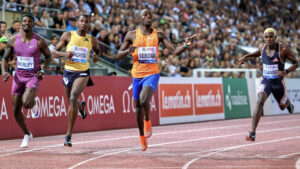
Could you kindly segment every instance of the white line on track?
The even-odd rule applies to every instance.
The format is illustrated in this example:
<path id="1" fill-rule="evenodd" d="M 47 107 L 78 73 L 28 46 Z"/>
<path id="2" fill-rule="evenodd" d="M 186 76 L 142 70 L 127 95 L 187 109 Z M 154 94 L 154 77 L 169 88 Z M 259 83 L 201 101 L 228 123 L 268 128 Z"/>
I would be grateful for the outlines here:
<path id="1" fill-rule="evenodd" d="M 297 155 L 299 155 L 300 153 L 300 152 L 295 152 L 297 153 L 293 153 L 279 156 L 279 158 L 286 158 L 290 156 Z"/>
<path id="2" fill-rule="evenodd" d="M 157 144 L 150 145 L 147 147 L 156 147 L 166 145 L 182 143 L 192 142 L 196 141 L 212 139 L 228 137 L 242 135 L 246 134 L 244 133 L 234 133 L 236 134 L 223 135 L 207 137 L 205 137 L 197 139 L 192 139 L 177 141 L 173 142 L 169 142 Z M 127 150 L 123 150 L 111 153 L 98 156 L 82 161 L 76 164 L 69 168 L 69 169 L 73 169 L 81 165 L 93 160 L 108 156 L 126 152 L 134 150 L 135 150 L 139 149 L 135 147 L 132 147 Z M 260 133 L 278 131 L 287 130 L 300 128 L 300 126 L 294 126 L 296 127 L 281 128 L 277 129 L 273 129 L 260 131 Z M 219 152 L 227 150 L 230 147 L 227 147 L 219 149 Z M 261 143 L 256 143 L 252 144 L 242 145 L 243 146 L 247 146 L 252 145 L 261 144 L 264 142 L 259 142 Z M 295 138 L 300 138 L 300 136 L 296 137 L 292 137 Z M 94 152 L 94 154 L 97 154 L 99 152 Z M 213 154 L 217 152 L 212 152 L 214 153 L 210 153 L 208 154 Z M 240 147 L 238 146 L 233 146 L 236 147 Z M 271 142 L 273 142 L 272 140 Z M 207 149 L 206 151 L 208 151 Z"/>
<path id="3" fill-rule="evenodd" d="M 250 124 L 245 124 L 241 125 L 238 125 L 217 127 L 205 128 L 189 130 L 185 130 L 172 132 L 166 132 L 153 134 L 153 136 L 161 135 L 176 134 L 181 133 L 194 132 L 210 130 L 215 130 L 231 128 L 244 127 L 252 125 Z M 52 144 L 54 145 L 42 146 L 31 149 L 24 150 L 22 147 L 22 149 L 18 149 L 2 150 L 0 152 L 9 152 L 17 150 L 23 150 L 21 151 L 16 152 L 0 155 L 0 157 L 2 157 L 19 154 L 24 153 L 51 148 L 61 147 L 64 145 L 60 144 Z M 117 140 L 126 139 L 136 138 L 139 136 L 128 136 L 124 137 L 121 137 L 105 139 L 93 140 L 78 142 L 74 142 L 73 145 L 82 144 L 93 143 L 100 142 Z M 273 124 L 285 122 L 299 121 L 300 119 L 294 119 L 290 120 L 281 120 L 266 122 L 262 123 L 262 125 L 271 124 Z"/>
<path id="4" fill-rule="evenodd" d="M 214 154 L 230 150 L 234 149 L 238 149 L 239 148 L 251 146 L 263 144 L 276 142 L 288 140 L 293 139 L 299 139 L 300 137 L 300 136 L 295 136 L 297 137 L 291 137 L 285 138 L 274 140 L 267 141 L 261 142 L 250 144 L 246 144 L 235 146 L 225 147 L 221 148 L 217 151 L 203 155 L 193 159 L 186 163 L 182 168 L 183 169 L 187 169 L 191 164 L 200 159 L 206 157 L 210 156 Z"/>

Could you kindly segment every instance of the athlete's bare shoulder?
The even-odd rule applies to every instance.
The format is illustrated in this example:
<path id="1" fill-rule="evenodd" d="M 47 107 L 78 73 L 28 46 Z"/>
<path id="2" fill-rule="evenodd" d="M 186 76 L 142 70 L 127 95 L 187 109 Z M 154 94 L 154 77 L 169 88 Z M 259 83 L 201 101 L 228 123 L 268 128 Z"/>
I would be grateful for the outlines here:
<path id="1" fill-rule="evenodd" d="M 8 39 L 7 46 L 12 47 L 13 47 L 17 36 L 17 34 L 14 35 Z"/>
<path id="2" fill-rule="evenodd" d="M 127 34 L 129 36 L 135 36 L 136 32 L 136 30 L 131 30 L 133 31 L 128 31 Z"/>
<path id="3" fill-rule="evenodd" d="M 136 36 L 136 30 L 131 30 L 133 31 L 128 31 L 125 37 L 125 40 L 129 41 L 128 40 L 132 42 L 135 40 Z"/>
<path id="4" fill-rule="evenodd" d="M 168 39 L 165 33 L 161 31 L 157 31 L 157 36 L 160 42 L 164 41 L 162 40 L 164 39 Z"/>
<path id="5" fill-rule="evenodd" d="M 47 46 L 47 42 L 46 42 L 45 38 L 41 37 L 39 34 L 36 34 L 38 43 L 38 48 L 41 49 L 46 47 Z"/>

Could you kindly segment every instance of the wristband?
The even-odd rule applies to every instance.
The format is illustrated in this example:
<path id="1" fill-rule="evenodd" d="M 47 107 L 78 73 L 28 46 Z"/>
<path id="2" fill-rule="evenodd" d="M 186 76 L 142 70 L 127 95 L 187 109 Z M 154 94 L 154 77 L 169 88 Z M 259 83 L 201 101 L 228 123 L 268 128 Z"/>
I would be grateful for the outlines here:
<path id="1" fill-rule="evenodd" d="M 185 42 L 184 43 L 184 47 L 186 48 L 190 48 L 190 45 L 186 45 L 188 44 Z"/>
<path id="2" fill-rule="evenodd" d="M 40 71 L 44 76 L 45 73 L 43 69 L 41 70 Z"/>
<path id="3" fill-rule="evenodd" d="M 285 70 L 285 71 L 287 75 L 290 71 L 288 69 Z"/>

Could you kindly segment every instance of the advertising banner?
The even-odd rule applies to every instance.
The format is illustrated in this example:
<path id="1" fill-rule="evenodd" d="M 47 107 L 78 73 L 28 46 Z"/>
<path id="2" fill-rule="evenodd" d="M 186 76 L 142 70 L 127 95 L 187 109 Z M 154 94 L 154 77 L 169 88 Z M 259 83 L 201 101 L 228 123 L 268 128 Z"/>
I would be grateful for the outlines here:
<path id="1" fill-rule="evenodd" d="M 194 84 L 195 98 L 195 113 L 198 115 L 204 114 L 208 114 L 223 113 L 223 104 L 222 89 L 222 85 L 220 84 Z"/>
<path id="2" fill-rule="evenodd" d="M 75 132 L 94 131 L 110 129 L 116 129 L 133 127 L 137 127 L 135 115 L 135 107 L 132 95 L 132 91 L 129 87 L 132 81 L 130 77 L 91 77 L 95 85 L 91 87 L 87 87 L 79 98 L 80 101 L 85 99 L 86 105 L 87 118 L 83 120 L 78 115 L 73 131 Z M 34 136 L 44 136 L 58 134 L 64 134 L 67 129 L 67 120 L 68 102 L 65 95 L 61 76 L 46 76 L 44 80 L 41 81 L 37 97 L 35 98 L 37 105 L 38 113 L 36 118 L 32 118 L 32 112 L 35 113 L 37 109 L 31 110 L 23 109 L 28 127 Z M 0 82 L 1 91 L 0 98 L 0 104 L 1 108 L 0 117 L 0 139 L 20 138 L 24 135 L 18 126 L 14 118 L 11 99 L 11 91 L 12 75 L 8 82 Z M 155 95 L 152 97 L 150 105 L 150 112 L 152 124 L 157 125 L 159 124 L 158 103 L 158 95 L 156 91 Z"/>
<path id="3" fill-rule="evenodd" d="M 249 100 L 247 83 L 246 79 L 232 78 L 223 78 L 223 89 L 224 95 L 223 93 L 224 101 L 225 119 L 243 118 L 252 116 L 251 115 L 250 108 L 250 104 Z"/>
<path id="4" fill-rule="evenodd" d="M 170 124 L 186 122 L 192 122 L 208 120 L 224 119 L 223 101 L 222 84 L 222 78 L 175 78 L 161 77 L 159 85 L 160 119 L 160 124 Z"/>

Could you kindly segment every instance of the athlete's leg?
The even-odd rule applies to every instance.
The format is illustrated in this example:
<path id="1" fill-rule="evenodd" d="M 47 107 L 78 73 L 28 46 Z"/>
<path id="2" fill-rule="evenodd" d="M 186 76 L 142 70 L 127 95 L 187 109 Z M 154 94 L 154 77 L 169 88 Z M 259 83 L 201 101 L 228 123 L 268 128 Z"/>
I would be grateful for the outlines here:
<path id="1" fill-rule="evenodd" d="M 279 83 L 274 84 L 274 88 L 273 88 L 272 92 L 279 105 L 280 109 L 283 110 L 286 108 L 288 109 L 289 113 L 293 113 L 294 109 L 294 107 L 291 103 L 289 99 L 286 97 L 286 93 L 285 82 L 284 80 L 280 80 L 280 81 L 277 82 Z"/>
<path id="2" fill-rule="evenodd" d="M 141 92 L 139 96 L 140 100 L 135 100 L 136 110 L 136 118 L 138 125 L 139 131 L 141 136 L 144 136 L 144 119 L 148 121 L 150 120 L 150 114 L 149 116 L 150 106 L 150 100 L 153 94 L 154 93 L 152 88 L 149 86 L 145 86 L 141 91 Z"/>
<path id="3" fill-rule="evenodd" d="M 16 95 L 12 94 L 12 100 L 14 116 L 16 121 L 22 130 L 23 130 L 24 134 L 30 134 L 26 124 L 25 121 L 25 117 L 22 111 L 22 95 Z"/>
<path id="4" fill-rule="evenodd" d="M 146 121 L 149 121 L 150 119 L 149 110 L 150 112 L 150 100 L 152 96 L 154 93 L 153 89 L 149 86 L 144 86 L 140 94 L 140 104 L 144 112 L 144 116 Z"/>
<path id="5" fill-rule="evenodd" d="M 259 93 L 258 94 L 258 98 L 256 106 L 253 113 L 252 127 L 252 131 L 251 132 L 255 134 L 256 133 L 256 129 L 262 114 L 263 108 L 263 106 L 267 98 L 267 94 L 265 92 L 261 92 Z"/>
<path id="6" fill-rule="evenodd" d="M 78 100 L 79 96 L 86 86 L 88 81 L 89 77 L 80 77 L 75 80 L 71 89 L 68 100 L 69 101 L 68 116 L 68 129 L 66 135 L 70 137 L 72 136 L 72 132 L 74 125 L 75 122 L 77 117 L 78 111 Z"/>
<path id="7" fill-rule="evenodd" d="M 29 87 L 31 88 L 26 88 L 26 89 L 23 95 L 22 100 L 24 108 L 29 109 L 33 108 L 35 104 L 35 98 L 37 94 L 37 89 L 33 87 Z"/>
<path id="8" fill-rule="evenodd" d="M 148 143 L 146 137 L 144 135 L 144 108 L 143 110 L 141 103 L 140 105 L 140 100 L 134 100 L 136 107 L 136 118 L 139 130 L 140 136 L 140 147 L 142 151 L 146 151 L 148 146 Z"/>
<path id="9" fill-rule="evenodd" d="M 64 87 L 65 91 L 65 93 L 68 99 L 67 99 L 69 104 L 70 104 L 69 100 L 72 88 L 73 87 Z M 77 100 L 78 109 L 81 111 L 83 108 L 82 106 L 79 102 L 79 100 Z"/>
<path id="10" fill-rule="evenodd" d="M 140 136 L 144 136 L 144 125 L 143 121 L 144 117 L 144 112 L 142 107 L 140 103 L 140 100 L 134 100 L 135 104 L 136 111 L 135 109 L 136 116 L 136 120 L 138 125 Z"/>

